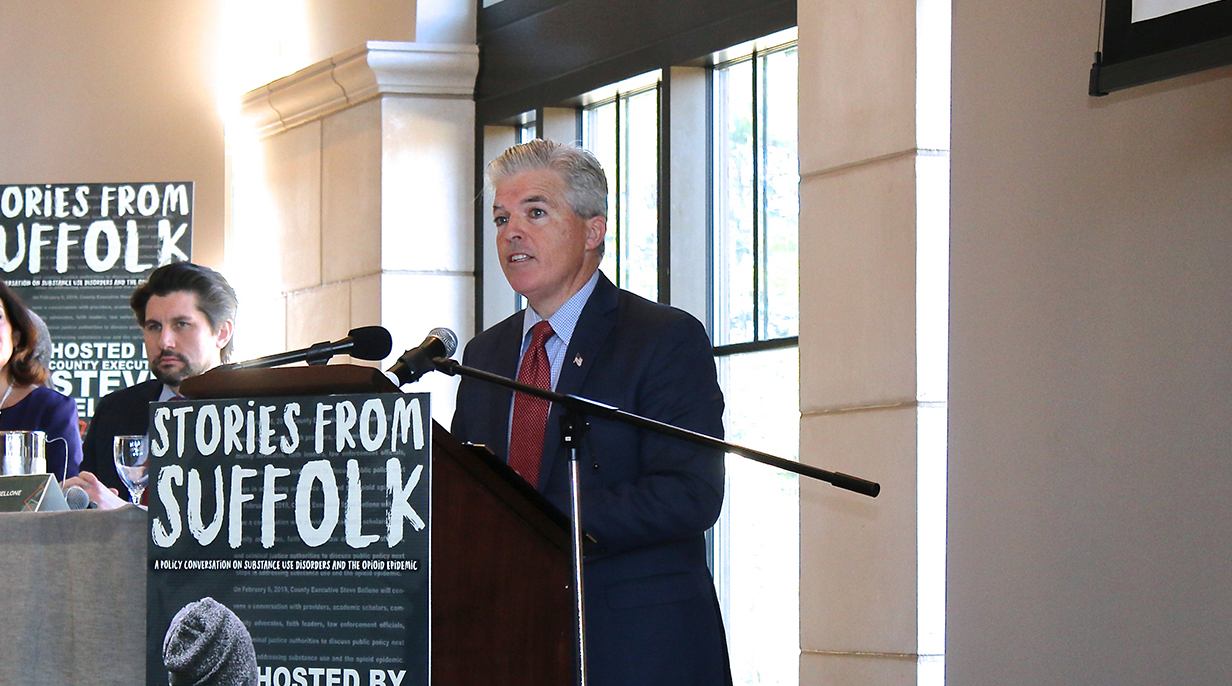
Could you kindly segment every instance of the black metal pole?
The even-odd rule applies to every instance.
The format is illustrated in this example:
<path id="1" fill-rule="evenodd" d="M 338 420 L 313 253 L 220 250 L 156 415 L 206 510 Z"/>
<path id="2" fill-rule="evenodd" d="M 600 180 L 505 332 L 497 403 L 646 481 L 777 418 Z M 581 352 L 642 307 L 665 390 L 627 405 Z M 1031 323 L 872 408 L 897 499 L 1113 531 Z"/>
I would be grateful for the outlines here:
<path id="1" fill-rule="evenodd" d="M 802 464 L 759 451 L 723 441 L 717 438 L 627 412 L 615 407 L 575 395 L 567 395 L 519 383 L 513 380 L 481 370 L 465 366 L 450 358 L 435 358 L 431 361 L 437 370 L 452 376 L 459 375 L 472 378 L 561 404 L 564 408 L 589 416 L 609 419 L 644 428 L 696 444 L 734 454 L 784 470 L 829 483 L 833 486 L 871 497 L 878 497 L 881 484 L 838 472 L 833 472 Z"/>
<path id="2" fill-rule="evenodd" d="M 577 671 L 577 683 L 581 686 L 587 686 L 587 648 L 585 622 L 580 489 L 579 457 L 581 441 L 588 427 L 585 416 L 567 408 L 561 420 L 562 438 L 569 450 L 570 498 L 572 561 L 574 580 L 574 587 Z"/>

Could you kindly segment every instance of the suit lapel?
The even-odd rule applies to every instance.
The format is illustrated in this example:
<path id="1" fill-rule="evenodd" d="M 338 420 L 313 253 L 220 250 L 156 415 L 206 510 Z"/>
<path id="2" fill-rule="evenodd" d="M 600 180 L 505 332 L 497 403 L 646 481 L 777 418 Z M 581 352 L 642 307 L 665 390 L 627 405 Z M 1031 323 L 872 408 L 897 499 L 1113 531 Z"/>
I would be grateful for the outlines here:
<path id="1" fill-rule="evenodd" d="M 145 382 L 146 386 L 141 393 L 144 398 L 145 402 L 136 404 L 132 408 L 134 414 L 131 418 L 132 427 L 141 427 L 140 433 L 149 433 L 149 404 L 157 402 L 162 392 L 163 384 L 156 377 Z"/>
<path id="2" fill-rule="evenodd" d="M 491 362 L 490 372 L 511 379 L 516 379 L 520 357 L 523 313 L 506 320 L 510 323 L 500 331 L 498 340 L 494 342 L 493 350 L 500 351 L 512 350 L 512 354 L 508 355 L 497 354 Z M 494 438 L 493 451 L 507 461 L 508 457 L 509 424 L 513 392 L 501 388 L 493 387 L 495 411 L 486 416 L 484 420 L 494 422 L 485 434 Z"/>
<path id="3" fill-rule="evenodd" d="M 598 354 L 605 343 L 616 321 L 619 291 L 601 272 L 599 279 L 592 294 L 582 312 L 569 345 L 555 390 L 562 394 L 579 394 Z M 563 446 L 560 431 L 560 421 L 563 408 L 554 403 L 545 430 L 543 461 L 541 465 L 540 491 L 546 486 L 553 468 L 557 462 L 567 461 L 568 456 Z"/>

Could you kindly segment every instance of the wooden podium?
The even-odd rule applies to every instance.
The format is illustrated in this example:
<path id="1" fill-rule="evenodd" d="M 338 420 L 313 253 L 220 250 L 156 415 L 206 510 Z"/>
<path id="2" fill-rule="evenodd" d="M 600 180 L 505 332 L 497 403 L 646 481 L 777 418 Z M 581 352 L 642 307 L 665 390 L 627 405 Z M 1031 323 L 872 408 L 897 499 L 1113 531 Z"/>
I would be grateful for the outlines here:
<path id="1" fill-rule="evenodd" d="M 496 459 L 460 445 L 443 427 L 433 423 L 433 463 L 431 569 L 432 628 L 431 673 L 434 685 L 492 684 L 561 685 L 573 684 L 573 619 L 568 521 L 546 501 L 536 502 L 539 494 Z"/>
<path id="2" fill-rule="evenodd" d="M 574 683 L 574 628 L 569 519 L 483 447 L 461 445 L 444 428 L 433 422 L 430 532 L 430 676 L 433 686 L 505 685 L 510 686 L 565 686 Z M 395 393 L 399 390 L 376 369 L 351 365 L 235 370 L 220 368 L 184 381 L 180 391 L 193 400 L 343 393 Z"/>

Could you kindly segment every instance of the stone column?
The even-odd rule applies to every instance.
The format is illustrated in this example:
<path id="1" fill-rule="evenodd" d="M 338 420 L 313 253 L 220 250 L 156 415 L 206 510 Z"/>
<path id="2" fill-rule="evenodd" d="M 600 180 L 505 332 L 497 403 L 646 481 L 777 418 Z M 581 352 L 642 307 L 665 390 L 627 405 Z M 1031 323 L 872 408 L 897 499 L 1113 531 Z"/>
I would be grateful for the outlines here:
<path id="1" fill-rule="evenodd" d="M 371 41 L 246 94 L 242 112 L 253 131 L 250 140 L 232 134 L 233 221 L 227 268 L 242 297 L 237 346 L 250 356 L 336 339 L 357 326 L 382 325 L 393 333 L 395 351 L 379 365 L 386 368 L 404 350 L 417 345 L 432 327 L 451 327 L 463 343 L 474 334 L 473 221 L 474 108 L 472 96 L 478 65 L 477 46 Z M 452 414 L 453 380 L 432 373 L 418 385 L 433 393 L 434 415 L 443 420 Z"/>
<path id="2" fill-rule="evenodd" d="M 801 480 L 801 684 L 941 685 L 944 675 L 944 593 L 948 211 L 949 0 L 801 0 L 798 8 L 800 39 L 801 294 L 808 294 L 801 304 L 801 460 L 881 482 L 881 497 L 870 499 L 814 482 Z"/>

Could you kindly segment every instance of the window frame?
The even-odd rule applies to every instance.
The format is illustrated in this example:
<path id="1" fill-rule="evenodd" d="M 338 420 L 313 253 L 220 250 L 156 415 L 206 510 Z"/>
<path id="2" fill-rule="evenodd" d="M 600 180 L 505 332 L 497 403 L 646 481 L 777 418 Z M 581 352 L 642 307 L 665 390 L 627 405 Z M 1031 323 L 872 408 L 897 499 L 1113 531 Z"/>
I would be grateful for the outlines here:
<path id="1" fill-rule="evenodd" d="M 670 303 L 670 251 L 665 262 L 663 242 L 667 242 L 670 249 L 670 219 L 662 214 L 668 206 L 662 199 L 662 192 L 671 185 L 663 179 L 671 172 L 665 169 L 663 111 L 664 102 L 662 73 L 651 72 L 628 80 L 634 84 L 627 90 L 621 87 L 627 82 L 613 85 L 610 95 L 606 93 L 597 96 L 583 95 L 578 117 L 582 123 L 579 138 L 585 142 L 589 137 L 586 122 L 589 113 L 610 105 L 614 107 L 613 127 L 615 140 L 613 164 L 608 169 L 611 201 L 608 211 L 608 233 L 613 237 L 611 258 L 615 273 L 612 279 L 617 286 L 630 290 L 630 285 L 625 282 L 625 248 L 627 209 L 624 205 L 625 156 L 628 152 L 626 113 L 632 99 L 644 96 L 653 91 L 655 100 L 656 122 L 655 140 L 656 174 L 656 209 L 655 300 L 661 303 Z"/>
<path id="2" fill-rule="evenodd" d="M 715 363 L 722 366 L 724 359 L 746 354 L 798 348 L 799 336 L 748 341 L 714 346 L 716 331 L 715 301 L 716 297 L 715 255 L 716 229 L 715 181 L 716 133 L 713 125 L 715 104 L 715 68 L 737 58 L 731 51 L 745 50 L 752 40 L 765 47 L 745 58 L 757 65 L 758 53 L 765 54 L 799 42 L 797 38 L 761 43 L 762 39 L 780 34 L 778 29 L 719 47 L 725 52 L 659 67 L 658 92 L 658 301 L 684 308 L 704 323 L 711 338 Z M 584 94 L 540 104 L 534 111 L 538 137 L 571 142 L 583 140 L 583 107 L 598 101 Z M 731 593 L 732 574 L 726 552 L 731 542 L 725 541 L 724 519 L 720 519 L 715 529 L 707 533 L 707 557 L 726 616 L 734 597 L 745 597 L 745 591 L 738 589 L 738 596 Z M 482 162 L 504 150 L 483 149 L 489 128 L 504 126 L 512 131 L 517 122 L 511 118 L 486 124 L 477 116 L 477 177 L 482 179 Z M 489 242 L 487 209 L 482 193 L 477 201 L 476 248 L 476 277 L 480 281 L 483 249 Z M 673 249 L 678 243 L 694 262 L 704 243 L 704 275 L 693 271 L 678 277 L 673 271 Z M 694 152 L 700 138 L 704 140 L 705 160 L 698 169 L 673 170 L 673 161 L 684 148 Z M 476 329 L 481 331 L 505 316 L 485 320 L 481 282 L 476 284 Z M 673 197 L 673 188 L 692 170 L 703 180 Z M 678 123 L 678 118 L 702 118 L 706 122 L 695 132 Z M 687 112 L 693 99 L 704 103 L 704 116 Z M 619 184 L 621 176 L 619 169 L 609 169 L 609 183 Z M 696 222 L 677 223 L 678 216 L 693 219 L 700 213 L 702 229 Z M 754 205 L 754 219 L 760 226 L 763 209 Z M 554 110 L 562 113 L 554 120 L 544 114 Z M 730 541 L 748 541 L 748 536 L 741 533 Z M 693 297 L 693 307 L 683 306 L 681 300 Z M 753 68 L 752 80 L 756 84 L 759 69 Z M 760 176 L 754 186 L 760 200 Z M 675 266 L 682 272 L 690 271 L 678 262 Z M 608 210 L 618 217 L 619 206 Z M 687 160 L 695 168 L 701 160 Z M 679 216 L 681 205 L 690 208 Z M 695 301 L 699 292 L 704 304 Z M 730 511 L 725 503 L 723 518 Z M 509 135 L 509 145 L 517 137 Z M 613 196 L 621 197 L 617 187 Z"/>
<path id="3" fill-rule="evenodd" d="M 752 261 L 752 340 L 716 345 L 715 350 L 716 357 L 798 346 L 798 335 L 768 338 L 762 324 L 763 304 L 769 300 L 769 271 L 764 259 L 764 244 L 767 240 L 767 208 L 761 204 L 766 164 L 761 121 L 766 102 L 763 94 L 765 77 L 761 61 L 773 55 L 798 48 L 798 36 L 781 42 L 766 43 L 764 48 L 755 41 L 751 46 L 737 46 L 728 51 L 737 54 L 716 61 L 710 68 L 712 80 L 714 72 L 745 63 L 750 64 L 752 173 L 750 184 L 752 192 L 751 205 Z M 711 221 L 711 241 L 719 230 L 718 219 Z M 716 168 L 712 167 L 711 184 L 719 175 Z M 712 188 L 712 192 L 718 205 L 718 188 Z M 718 340 L 718 330 L 714 327 L 712 336 L 714 340 Z M 795 317 L 799 317 L 798 297 Z M 772 38 L 779 34 L 765 37 Z"/>

